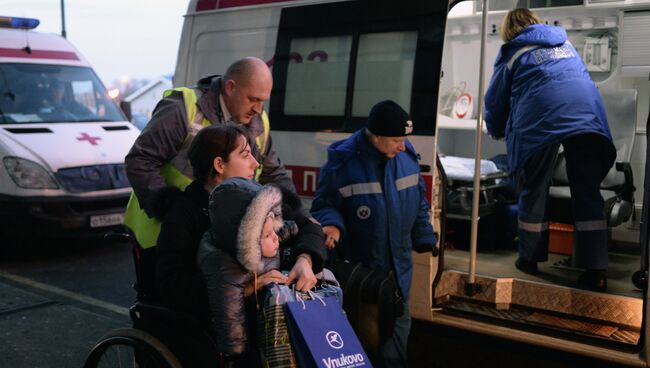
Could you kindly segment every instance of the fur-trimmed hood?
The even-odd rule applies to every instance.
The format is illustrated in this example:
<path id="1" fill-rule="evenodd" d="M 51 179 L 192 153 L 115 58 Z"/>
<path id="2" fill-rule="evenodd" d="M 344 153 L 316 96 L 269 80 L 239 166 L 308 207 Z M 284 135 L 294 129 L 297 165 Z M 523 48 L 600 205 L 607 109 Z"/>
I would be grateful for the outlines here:
<path id="1" fill-rule="evenodd" d="M 261 272 L 264 268 L 262 258 L 260 242 L 263 225 L 270 212 L 274 214 L 274 229 L 279 229 L 283 224 L 281 207 L 282 203 L 282 195 L 280 190 L 272 185 L 263 186 L 251 180 L 243 178 L 232 178 L 224 181 L 212 191 L 209 201 L 209 210 L 211 225 L 210 231 L 214 240 L 215 246 L 231 255 L 249 272 Z"/>

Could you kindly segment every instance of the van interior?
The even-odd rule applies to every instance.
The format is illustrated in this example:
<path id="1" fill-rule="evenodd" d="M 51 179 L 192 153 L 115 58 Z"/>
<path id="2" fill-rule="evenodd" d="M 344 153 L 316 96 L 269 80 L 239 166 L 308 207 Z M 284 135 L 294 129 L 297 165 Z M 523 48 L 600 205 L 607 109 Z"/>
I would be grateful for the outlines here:
<path id="1" fill-rule="evenodd" d="M 645 26 L 636 22 L 640 14 L 650 21 L 650 11 L 627 12 L 615 7 L 593 9 L 573 4 L 533 4 L 534 9 L 546 23 L 565 26 L 570 41 L 582 55 L 588 69 L 602 96 L 617 151 L 617 161 L 601 185 L 609 231 L 609 267 L 607 273 L 607 291 L 602 293 L 579 289 L 576 279 L 583 270 L 572 266 L 574 231 L 565 167 L 561 151 L 557 159 L 547 207 L 550 215 L 549 260 L 538 264 L 539 272 L 533 276 L 514 268 L 517 257 L 517 203 L 516 184 L 511 181 L 505 167 L 506 142 L 493 140 L 485 133 L 481 133 L 479 209 L 475 263 L 471 260 L 471 210 L 474 191 L 474 170 L 478 109 L 481 12 L 480 2 L 469 1 L 457 4 L 450 12 L 446 31 L 438 112 L 437 143 L 443 170 L 445 213 L 444 267 L 434 292 L 436 301 L 444 313 L 472 316 L 514 325 L 524 329 L 541 329 L 553 334 L 624 348 L 636 347 L 641 341 L 644 289 L 647 282 L 646 250 L 640 218 L 645 209 L 644 187 L 646 167 L 646 146 L 650 89 L 648 71 L 630 67 L 625 53 L 636 51 L 619 41 L 621 33 L 632 34 Z M 492 64 L 502 42 L 497 30 L 501 19 L 515 4 L 505 1 L 491 1 L 487 27 L 484 89 L 492 74 Z M 471 267 L 475 268 L 478 291 L 466 289 Z M 473 109 L 462 105 L 465 93 L 472 97 Z M 591 60 L 597 52 L 601 62 Z"/>

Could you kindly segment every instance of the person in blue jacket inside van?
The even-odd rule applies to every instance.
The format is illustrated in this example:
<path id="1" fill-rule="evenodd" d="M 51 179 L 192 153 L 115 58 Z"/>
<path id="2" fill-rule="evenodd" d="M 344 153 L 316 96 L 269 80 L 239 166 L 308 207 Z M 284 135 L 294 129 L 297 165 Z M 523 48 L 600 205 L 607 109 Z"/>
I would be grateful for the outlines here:
<path id="1" fill-rule="evenodd" d="M 393 271 L 397 285 L 397 291 L 405 302 L 400 316 L 396 316 L 391 336 L 379 346 L 377 356 L 371 356 L 374 365 L 382 367 L 407 367 L 406 348 L 410 327 L 410 317 L 408 313 L 408 300 L 413 270 L 411 251 L 432 251 L 437 240 L 429 219 L 429 204 L 426 199 L 425 185 L 420 173 L 417 153 L 406 137 L 413 132 L 413 125 L 406 112 L 395 102 L 387 100 L 377 103 L 371 110 L 366 127 L 358 131 L 346 139 L 332 144 L 328 149 L 328 160 L 321 170 L 318 186 L 310 213 L 322 224 L 326 239 L 326 246 L 331 249 L 336 246 L 336 255 L 338 259 L 388 272 Z"/>
<path id="2" fill-rule="evenodd" d="M 574 264 L 587 270 L 577 279 L 581 287 L 598 291 L 606 290 L 607 248 L 607 227 L 599 185 L 615 161 L 616 155 L 602 99 L 579 54 L 567 39 L 566 32 L 560 27 L 545 25 L 536 14 L 527 9 L 514 9 L 505 16 L 501 26 L 501 35 L 504 42 L 496 58 L 493 75 L 485 97 L 485 120 L 489 134 L 496 138 L 505 138 L 511 173 L 519 186 L 519 256 L 515 267 L 526 273 L 537 274 L 537 263 L 548 260 L 548 225 L 546 202 L 560 144 L 564 148 L 567 172 L 571 191 L 575 230 Z"/>

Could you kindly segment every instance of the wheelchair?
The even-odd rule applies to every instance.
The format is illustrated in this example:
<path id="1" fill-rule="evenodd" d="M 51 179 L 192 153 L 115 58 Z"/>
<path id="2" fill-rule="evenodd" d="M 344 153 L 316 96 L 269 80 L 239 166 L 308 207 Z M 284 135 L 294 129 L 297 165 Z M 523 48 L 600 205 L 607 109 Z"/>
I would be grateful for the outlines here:
<path id="1" fill-rule="evenodd" d="M 133 286 L 136 292 L 136 301 L 129 311 L 133 326 L 129 328 L 115 329 L 102 336 L 91 350 L 84 364 L 84 368 L 107 367 L 170 368 L 195 367 L 223 367 L 223 362 L 214 339 L 208 330 L 207 326 L 203 326 L 199 320 L 191 315 L 170 310 L 161 305 L 154 285 L 155 249 L 143 250 L 129 233 L 110 233 L 105 236 L 108 240 L 130 244 L 136 273 L 136 282 Z"/>

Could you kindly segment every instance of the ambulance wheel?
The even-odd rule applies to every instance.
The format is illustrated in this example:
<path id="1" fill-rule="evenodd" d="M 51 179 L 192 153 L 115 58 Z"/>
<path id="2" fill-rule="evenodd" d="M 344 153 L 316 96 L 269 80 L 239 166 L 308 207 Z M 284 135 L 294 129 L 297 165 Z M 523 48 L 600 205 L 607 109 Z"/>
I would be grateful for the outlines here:
<path id="1" fill-rule="evenodd" d="M 161 341 L 147 333 L 138 329 L 128 328 L 124 329 L 116 329 L 103 336 L 91 351 L 84 364 L 84 368 L 109 367 L 156 368 L 183 368 L 177 359 Z"/>

